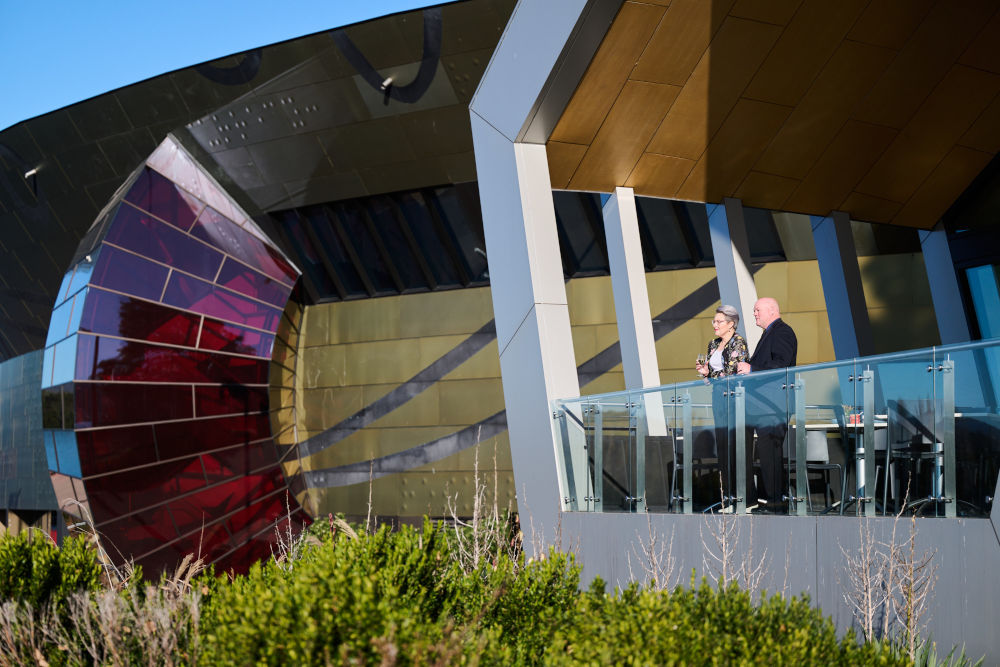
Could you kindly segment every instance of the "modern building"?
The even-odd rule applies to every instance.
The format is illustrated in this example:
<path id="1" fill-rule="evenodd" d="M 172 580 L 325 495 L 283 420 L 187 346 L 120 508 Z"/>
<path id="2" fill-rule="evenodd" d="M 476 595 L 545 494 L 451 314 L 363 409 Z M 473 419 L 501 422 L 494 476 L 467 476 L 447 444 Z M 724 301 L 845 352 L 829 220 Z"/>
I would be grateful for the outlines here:
<path id="1" fill-rule="evenodd" d="M 0 388 L 0 476 L 8 528 L 92 521 L 110 554 L 156 569 L 197 548 L 220 566 L 239 568 L 269 550 L 277 524 L 335 513 L 397 521 L 471 513 L 479 490 L 548 532 L 558 525 L 580 545 L 588 571 L 620 576 L 625 558 L 593 543 L 597 534 L 634 540 L 639 510 L 657 504 L 622 481 L 637 452 L 625 449 L 600 472 L 577 466 L 577 479 L 604 479 L 610 492 L 599 513 L 571 492 L 552 401 L 691 380 L 694 356 L 708 343 L 712 313 L 720 302 L 738 305 L 752 347 L 760 333 L 747 323 L 756 296 L 775 296 L 799 337 L 799 366 L 996 337 L 1000 123 L 1000 13 L 992 2 L 665 0 L 465 0 L 319 33 L 155 77 L 0 131 Z M 671 463 L 661 477 L 661 528 L 694 525 L 674 514 Z M 797 521 L 805 542 L 838 516 L 803 518 L 747 517 L 747 521 Z M 983 477 L 996 481 L 998 436 L 982 432 Z M 824 601 L 816 576 L 794 583 Z M 672 426 L 669 414 L 646 434 L 662 438 Z"/>

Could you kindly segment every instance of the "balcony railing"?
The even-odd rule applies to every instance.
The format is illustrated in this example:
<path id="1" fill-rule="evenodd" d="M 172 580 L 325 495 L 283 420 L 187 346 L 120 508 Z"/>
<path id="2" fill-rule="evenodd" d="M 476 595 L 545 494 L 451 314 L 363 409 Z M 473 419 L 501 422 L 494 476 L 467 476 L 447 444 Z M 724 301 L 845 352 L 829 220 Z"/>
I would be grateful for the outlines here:
<path id="1" fill-rule="evenodd" d="M 564 511 L 603 512 L 767 512 L 802 516 L 822 513 L 872 516 L 901 513 L 952 518 L 988 516 L 992 506 L 1000 461 L 1000 340 L 994 340 L 754 373 L 705 382 L 700 380 L 648 389 L 557 400 L 552 407 L 556 424 L 559 479 Z"/>

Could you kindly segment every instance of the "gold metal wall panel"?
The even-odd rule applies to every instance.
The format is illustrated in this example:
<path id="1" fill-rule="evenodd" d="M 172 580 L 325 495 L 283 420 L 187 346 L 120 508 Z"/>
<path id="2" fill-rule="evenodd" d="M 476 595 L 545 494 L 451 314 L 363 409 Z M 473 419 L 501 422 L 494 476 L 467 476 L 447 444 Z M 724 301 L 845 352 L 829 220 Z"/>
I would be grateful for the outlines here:
<path id="1" fill-rule="evenodd" d="M 870 196 L 853 191 L 844 201 L 840 208 L 846 211 L 850 211 L 855 219 L 881 223 L 889 223 L 902 207 L 901 203 Z"/>
<path id="2" fill-rule="evenodd" d="M 739 187 L 761 151 L 771 140 L 790 112 L 792 108 L 740 98 L 704 155 L 678 192 L 679 198 L 706 201 L 720 201 Z M 747 205 L 757 206 L 757 202 L 746 200 Z"/>
<path id="3" fill-rule="evenodd" d="M 967 130 L 1000 90 L 1000 75 L 955 65 L 919 108 L 914 116 L 856 188 L 860 192 L 902 202 L 909 200 L 921 186 L 930 172 Z"/>
<path id="4" fill-rule="evenodd" d="M 632 81 L 627 81 L 605 121 L 570 182 L 570 189 L 583 190 L 612 191 L 617 184 L 625 182 L 650 139 L 680 90 L 678 86 Z"/>
<path id="5" fill-rule="evenodd" d="M 1000 49 L 998 45 L 1000 41 L 1000 11 L 998 11 L 986 25 L 959 60 L 960 64 L 997 73 L 1000 73 Z"/>
<path id="6" fill-rule="evenodd" d="M 908 200 L 894 220 L 895 224 L 924 228 L 932 227 L 948 208 L 962 193 L 979 172 L 991 161 L 993 155 L 956 145 L 935 168 L 913 196 Z"/>
<path id="7" fill-rule="evenodd" d="M 786 25 L 791 19 L 803 0 L 738 0 L 730 13 L 734 16 L 779 25 Z"/>
<path id="8" fill-rule="evenodd" d="M 805 0 L 757 71 L 744 93 L 746 97 L 791 106 L 797 104 L 818 73 L 839 45 L 862 9 L 867 4 L 867 0 L 841 0 L 835 3 L 824 0 Z"/>
<path id="9" fill-rule="evenodd" d="M 911 118 L 925 99 L 970 44 L 973 38 L 996 11 L 996 3 L 992 0 L 979 0 L 964 2 L 940 2 L 933 7 L 866 98 L 852 115 L 854 119 L 901 129 Z"/>
<path id="10" fill-rule="evenodd" d="M 664 12 L 662 7 L 634 2 L 624 2 L 605 39 L 588 68 L 583 81 L 574 94 L 550 138 L 554 141 L 582 144 L 591 144 L 624 86 L 628 76 Z"/>
<path id="11" fill-rule="evenodd" d="M 736 191 L 736 197 L 747 203 L 757 207 L 780 210 L 785 201 L 800 183 L 799 180 L 751 170 Z"/>
<path id="12" fill-rule="evenodd" d="M 708 2 L 704 0 L 673 0 L 631 73 L 631 79 L 677 85 L 685 85 L 726 16 L 733 0 L 724 0 Z"/>
<path id="13" fill-rule="evenodd" d="M 694 160 L 652 153 L 643 153 L 624 185 L 646 195 L 668 198 L 675 198 L 677 192 L 688 176 L 696 163 Z"/>
<path id="14" fill-rule="evenodd" d="M 587 145 L 550 141 L 547 145 L 547 157 L 550 175 L 550 181 L 553 189 L 566 189 L 579 164 L 587 150 Z"/>
<path id="15" fill-rule="evenodd" d="M 760 171 L 801 179 L 846 122 L 852 109 L 865 95 L 895 55 L 895 51 L 845 40 L 824 67 L 769 146 L 765 149 L 755 167 Z"/>
<path id="16" fill-rule="evenodd" d="M 853 121 L 848 121 L 809 172 L 801 185 L 785 203 L 785 208 L 790 211 L 824 215 L 830 211 L 839 210 L 842 203 L 858 182 L 878 159 L 898 133 L 892 128 Z"/>
<path id="17" fill-rule="evenodd" d="M 870 2 L 848 34 L 846 39 L 898 50 L 904 46 L 934 4 L 935 0 L 875 0 Z"/>
<path id="18" fill-rule="evenodd" d="M 393 298 L 397 300 L 399 316 L 404 324 L 400 335 L 410 337 L 420 337 L 440 335 L 469 334 L 477 331 L 493 319 L 491 293 L 489 288 L 477 288 L 409 295 Z"/>
<path id="19" fill-rule="evenodd" d="M 1000 5 L 991 0 L 852 0 L 836 3 L 823 0 L 739 1 L 674 0 L 650 32 L 652 22 L 637 29 L 639 15 L 652 16 L 662 8 L 635 1 L 626 2 L 550 139 L 550 173 L 554 187 L 609 192 L 621 184 L 635 189 L 636 194 L 714 202 L 733 195 L 752 205 L 818 215 L 845 208 L 854 218 L 911 226 L 934 224 L 910 198 L 924 202 L 946 200 L 955 187 L 947 178 L 928 176 L 957 145 L 994 155 L 1000 150 L 1000 103 L 994 77 L 1000 73 Z M 769 122 L 749 123 L 750 134 L 738 131 L 748 103 L 772 102 L 789 110 L 768 138 Z M 680 85 L 675 99 L 637 98 L 635 82 Z M 659 112 L 666 114 L 644 147 L 645 132 Z M 959 173 L 979 161 L 974 154 L 965 154 Z M 934 182 L 946 189 L 941 193 L 923 192 Z M 645 43 L 637 62 L 631 64 L 638 43 Z"/>
<path id="20" fill-rule="evenodd" d="M 1000 152 L 1000 96 L 997 96 L 976 120 L 971 127 L 961 138 L 958 143 L 963 146 L 990 153 Z"/>
<path id="21" fill-rule="evenodd" d="M 744 89 L 781 33 L 780 27 L 741 19 L 728 18 L 697 65 L 646 151 L 699 160 L 711 138 L 727 117 Z"/>

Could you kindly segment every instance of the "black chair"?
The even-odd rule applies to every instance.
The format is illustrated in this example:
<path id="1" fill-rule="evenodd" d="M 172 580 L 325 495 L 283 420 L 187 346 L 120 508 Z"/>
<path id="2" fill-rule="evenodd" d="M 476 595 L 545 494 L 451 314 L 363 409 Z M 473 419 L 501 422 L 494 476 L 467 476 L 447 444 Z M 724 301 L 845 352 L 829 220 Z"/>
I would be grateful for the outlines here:
<path id="1" fill-rule="evenodd" d="M 826 511 L 832 510 L 834 499 L 830 476 L 830 472 L 837 471 L 841 489 L 840 497 L 840 510 L 842 514 L 847 482 L 842 465 L 838 463 L 832 463 L 830 459 L 829 439 L 826 430 L 806 431 L 806 460 L 807 476 L 814 472 L 818 473 L 824 484 L 824 499 L 826 503 Z M 795 437 L 795 429 L 789 429 L 784 440 L 784 457 L 793 477 L 795 473 L 795 466 L 796 462 L 795 447 L 790 445 L 790 440 Z M 807 479 L 805 485 L 804 494 L 806 499 L 808 511 L 812 511 L 812 504 L 809 480 Z"/>

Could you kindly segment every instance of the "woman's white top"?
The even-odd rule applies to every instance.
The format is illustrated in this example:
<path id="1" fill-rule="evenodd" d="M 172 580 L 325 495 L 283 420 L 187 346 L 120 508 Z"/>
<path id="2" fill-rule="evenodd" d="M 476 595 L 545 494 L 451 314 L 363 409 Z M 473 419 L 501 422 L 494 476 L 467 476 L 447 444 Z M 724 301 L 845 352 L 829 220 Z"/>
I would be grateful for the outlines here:
<path id="1" fill-rule="evenodd" d="M 717 372 L 723 370 L 723 363 L 722 350 L 724 346 L 720 345 L 712 354 L 709 360 L 709 365 L 712 370 Z"/>

